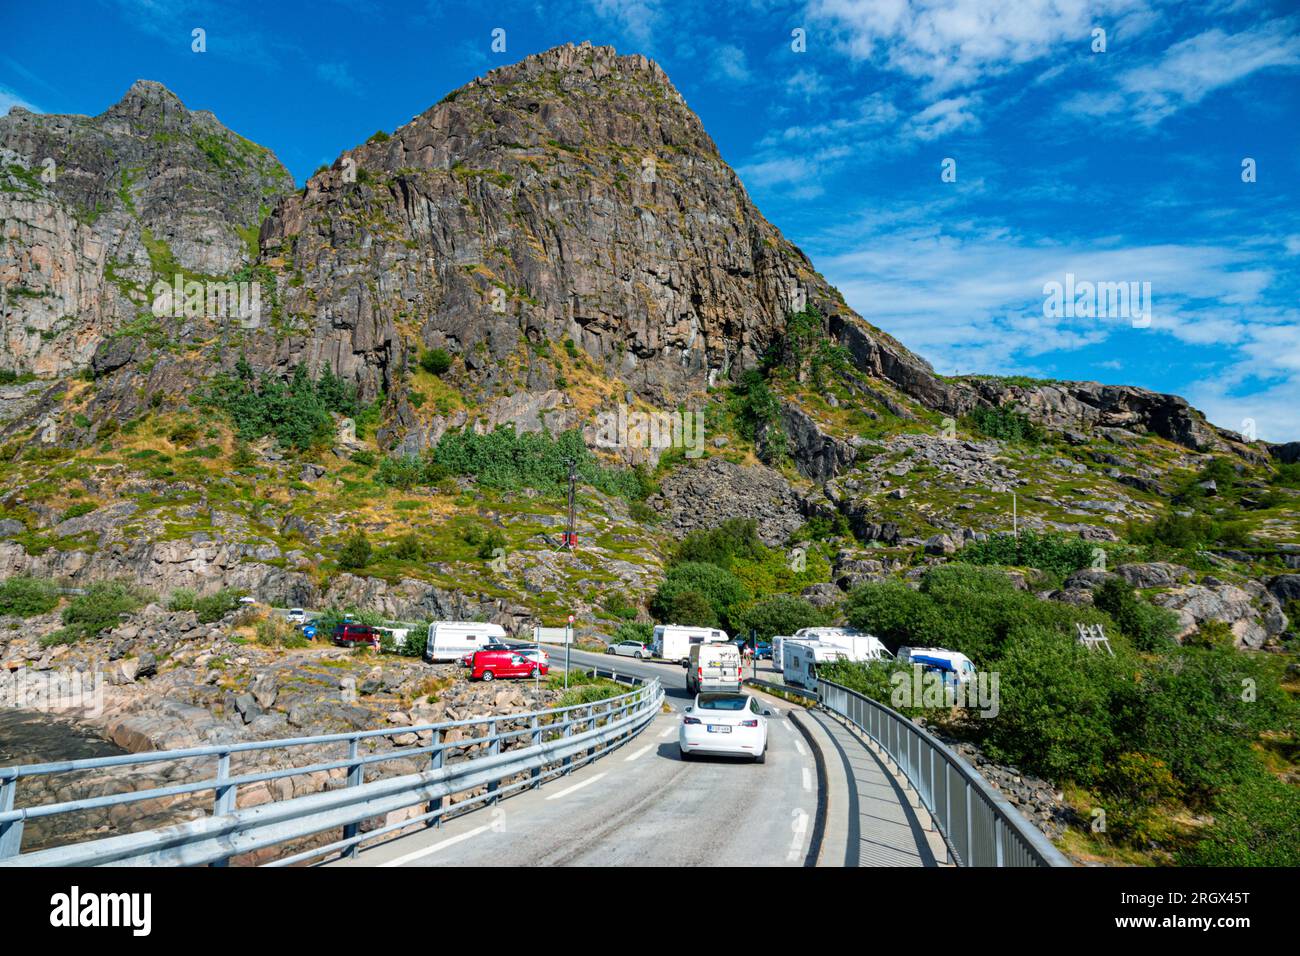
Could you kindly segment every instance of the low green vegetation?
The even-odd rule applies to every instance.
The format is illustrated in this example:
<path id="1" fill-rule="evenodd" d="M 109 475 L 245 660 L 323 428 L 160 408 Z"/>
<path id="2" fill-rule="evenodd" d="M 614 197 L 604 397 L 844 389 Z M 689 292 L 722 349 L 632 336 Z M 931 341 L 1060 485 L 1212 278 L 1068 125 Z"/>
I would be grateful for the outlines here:
<path id="1" fill-rule="evenodd" d="M 48 613 L 58 606 L 60 598 L 57 590 L 52 581 L 28 576 L 15 576 L 0 582 L 0 615 L 9 615 L 27 618 Z"/>
<path id="2" fill-rule="evenodd" d="M 244 595 L 240 590 L 226 588 L 205 596 L 199 596 L 190 588 L 177 588 L 172 591 L 168 603 L 168 609 L 174 611 L 194 611 L 198 620 L 202 623 L 214 623 L 240 607 L 240 598 Z"/>
<path id="3" fill-rule="evenodd" d="M 281 444 L 301 451 L 323 443 L 333 435 L 331 412 L 356 417 L 362 410 L 358 403 L 355 385 L 342 380 L 327 367 L 323 367 L 318 378 L 313 381 L 305 365 L 296 365 L 287 382 L 266 372 L 257 377 L 249 364 L 241 356 L 233 374 L 223 373 L 215 378 L 208 393 L 208 401 L 228 414 L 239 437 L 247 442 L 273 434 Z"/>
<path id="4" fill-rule="evenodd" d="M 1005 407 L 982 406 L 973 410 L 967 417 L 969 423 L 973 430 L 988 437 L 1008 441 L 1029 444 L 1039 444 L 1047 438 L 1044 430 L 1030 420 L 1028 416 Z"/>
<path id="5" fill-rule="evenodd" d="M 430 374 L 436 376 L 443 376 L 452 366 L 452 357 L 446 350 L 439 348 L 424 351 L 421 355 L 419 361 L 420 367 Z"/>
<path id="6" fill-rule="evenodd" d="M 137 611 L 153 598 L 150 593 L 128 582 L 114 581 L 103 581 L 90 584 L 85 593 L 71 598 L 62 615 L 64 627 L 43 639 L 45 644 L 66 644 L 93 637 L 117 625 L 127 616 Z"/>
<path id="7" fill-rule="evenodd" d="M 961 551 L 961 560 L 969 564 L 1035 568 L 1058 577 L 1064 577 L 1093 563 L 1097 546 L 1079 538 L 1060 534 L 1025 531 L 1016 535 L 1000 534 L 991 536 L 987 540 L 971 542 Z"/>

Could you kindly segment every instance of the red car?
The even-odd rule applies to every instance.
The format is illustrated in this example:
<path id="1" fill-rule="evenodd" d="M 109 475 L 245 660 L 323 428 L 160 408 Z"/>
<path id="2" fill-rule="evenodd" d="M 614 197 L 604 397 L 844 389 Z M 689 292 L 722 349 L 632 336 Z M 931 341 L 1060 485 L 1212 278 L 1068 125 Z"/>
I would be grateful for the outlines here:
<path id="1" fill-rule="evenodd" d="M 339 646 L 360 646 L 367 645 L 375 647 L 379 647 L 379 634 L 372 626 L 351 622 L 342 622 L 336 625 L 332 635 L 333 643 Z"/>
<path id="2" fill-rule="evenodd" d="M 525 678 L 543 676 L 549 673 L 549 666 L 535 661 L 512 650 L 475 651 L 471 663 L 470 679 L 488 681 L 500 678 Z"/>

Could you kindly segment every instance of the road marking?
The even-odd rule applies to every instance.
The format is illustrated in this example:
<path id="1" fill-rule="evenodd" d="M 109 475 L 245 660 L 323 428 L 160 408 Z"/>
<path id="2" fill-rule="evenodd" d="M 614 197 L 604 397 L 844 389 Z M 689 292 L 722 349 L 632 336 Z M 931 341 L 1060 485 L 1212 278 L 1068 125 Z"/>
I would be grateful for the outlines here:
<path id="1" fill-rule="evenodd" d="M 793 732 L 789 725 L 787 721 L 782 720 L 778 721 L 778 725 L 782 727 L 787 734 L 793 734 Z"/>
<path id="2" fill-rule="evenodd" d="M 603 778 L 605 774 L 599 773 L 583 781 L 563 790 L 546 797 L 547 801 L 561 798 L 569 794 L 595 782 Z"/>
<path id="3" fill-rule="evenodd" d="M 805 792 L 811 792 L 812 788 L 812 775 L 810 769 L 805 766 L 802 770 L 802 786 Z"/>
<path id="4" fill-rule="evenodd" d="M 464 841 L 490 829 L 493 824 L 487 824 L 473 829 L 465 833 L 440 842 L 424 849 L 410 853 L 378 865 L 382 868 L 387 867 L 398 867 L 417 859 L 431 855 L 443 849 Z"/>
<path id="5" fill-rule="evenodd" d="M 661 740 L 668 737 L 677 731 L 677 727 L 669 725 L 659 736 Z"/>
<path id="6" fill-rule="evenodd" d="M 642 756 L 650 750 L 651 750 L 654 745 L 647 745 L 624 758 L 625 762 L 629 762 Z"/>
<path id="7" fill-rule="evenodd" d="M 794 742 L 796 749 L 800 756 L 807 756 L 807 751 L 801 740 L 796 739 Z"/>
<path id="8" fill-rule="evenodd" d="M 804 835 L 807 829 L 808 815 L 804 810 L 796 808 L 792 812 L 792 829 L 793 835 L 790 849 L 787 855 L 787 861 L 793 863 L 798 861 L 802 855 Z"/>

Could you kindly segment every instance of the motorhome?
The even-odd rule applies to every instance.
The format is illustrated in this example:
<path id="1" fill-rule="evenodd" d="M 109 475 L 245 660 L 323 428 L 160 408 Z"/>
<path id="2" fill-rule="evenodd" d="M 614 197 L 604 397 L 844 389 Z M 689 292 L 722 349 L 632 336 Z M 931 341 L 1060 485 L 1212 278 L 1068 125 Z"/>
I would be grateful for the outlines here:
<path id="1" fill-rule="evenodd" d="M 904 646 L 899 648 L 897 658 L 899 662 L 910 664 L 919 664 L 928 671 L 934 671 L 943 675 L 945 682 L 956 682 L 966 683 L 975 677 L 975 667 L 972 661 L 962 653 L 941 648 Z"/>
<path id="2" fill-rule="evenodd" d="M 691 646 L 699 644 L 726 642 L 730 639 L 725 631 L 715 628 L 696 627 L 673 625 L 658 625 L 654 630 L 651 645 L 654 655 L 663 660 L 680 662 L 685 664 L 689 661 Z"/>
<path id="3" fill-rule="evenodd" d="M 817 668 L 820 664 L 847 659 L 847 652 L 842 648 L 812 640 L 802 640 L 791 637 L 782 642 L 783 659 L 782 664 L 783 677 L 786 684 L 812 690 L 818 690 Z"/>
<path id="4" fill-rule="evenodd" d="M 686 679 L 687 691 L 691 696 L 704 692 L 739 692 L 743 680 L 741 652 L 734 644 L 726 642 L 709 642 L 693 644 L 690 648 Z"/>
<path id="5" fill-rule="evenodd" d="M 838 646 L 846 651 L 846 659 L 860 661 L 887 659 L 892 656 L 886 647 L 878 638 L 852 627 L 830 626 L 803 627 L 790 636 L 773 636 L 772 641 L 772 660 L 774 670 L 782 671 L 784 666 L 783 643 L 788 640 L 815 641 L 830 646 Z"/>
<path id="6" fill-rule="evenodd" d="M 462 656 L 481 649 L 488 644 L 504 641 L 507 636 L 506 631 L 500 625 L 481 622 L 434 621 L 429 626 L 424 659 L 433 662 L 459 660 Z"/>

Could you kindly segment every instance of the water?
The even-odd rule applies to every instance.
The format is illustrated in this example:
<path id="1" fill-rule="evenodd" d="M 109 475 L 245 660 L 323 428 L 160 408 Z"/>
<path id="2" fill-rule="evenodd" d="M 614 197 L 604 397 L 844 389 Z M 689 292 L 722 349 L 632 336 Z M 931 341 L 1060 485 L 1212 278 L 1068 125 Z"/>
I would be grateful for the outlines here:
<path id="1" fill-rule="evenodd" d="M 38 712 L 0 708 L 0 766 L 122 755 L 128 752 L 93 734 L 71 721 Z"/>

